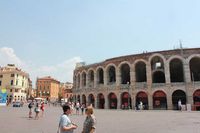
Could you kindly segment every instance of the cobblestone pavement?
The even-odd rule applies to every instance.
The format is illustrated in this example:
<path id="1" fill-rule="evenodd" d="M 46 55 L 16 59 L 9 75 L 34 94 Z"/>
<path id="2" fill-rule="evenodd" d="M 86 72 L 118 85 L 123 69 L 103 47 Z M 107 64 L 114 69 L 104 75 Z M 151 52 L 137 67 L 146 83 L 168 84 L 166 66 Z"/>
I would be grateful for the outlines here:
<path id="1" fill-rule="evenodd" d="M 153 110 L 147 111 L 122 110 L 95 110 L 95 115 L 97 119 L 97 133 L 200 133 L 200 112 L 190 112 L 168 111 L 157 111 Z M 27 106 L 21 108 L 5 107 L 0 107 L 0 133 L 56 133 L 58 125 L 59 118 L 62 113 L 61 107 L 46 107 L 46 111 L 44 116 L 38 120 L 30 119 L 28 117 L 28 110 Z M 71 115 L 71 120 L 79 126 L 75 131 L 75 133 L 81 133 L 82 126 L 85 116 L 79 115 Z"/>

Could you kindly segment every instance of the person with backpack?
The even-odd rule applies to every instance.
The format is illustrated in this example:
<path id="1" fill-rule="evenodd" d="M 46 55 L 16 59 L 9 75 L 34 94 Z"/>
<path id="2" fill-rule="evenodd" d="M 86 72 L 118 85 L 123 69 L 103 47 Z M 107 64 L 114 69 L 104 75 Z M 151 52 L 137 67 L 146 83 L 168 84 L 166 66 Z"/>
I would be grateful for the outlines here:
<path id="1" fill-rule="evenodd" d="M 32 118 L 32 109 L 34 104 L 32 100 L 28 105 L 29 111 L 29 118 Z"/>

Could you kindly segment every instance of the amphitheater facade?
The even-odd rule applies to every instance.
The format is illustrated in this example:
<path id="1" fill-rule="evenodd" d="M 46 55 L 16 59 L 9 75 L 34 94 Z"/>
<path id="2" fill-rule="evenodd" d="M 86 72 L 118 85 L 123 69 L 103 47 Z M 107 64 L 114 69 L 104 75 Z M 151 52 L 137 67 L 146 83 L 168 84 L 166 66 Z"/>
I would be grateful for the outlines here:
<path id="1" fill-rule="evenodd" d="M 76 102 L 78 101 L 87 105 L 92 104 L 95 108 L 102 109 L 138 109 L 141 104 L 143 109 L 177 109 L 177 105 L 179 100 L 181 101 L 182 105 L 190 104 L 193 110 L 200 110 L 200 48 L 191 48 L 189 49 L 179 49 L 162 51 L 152 52 L 145 52 L 141 54 L 130 55 L 113 58 L 105 60 L 105 61 L 89 65 L 82 65 L 76 68 L 73 75 L 74 85 L 73 89 L 74 99 Z"/>

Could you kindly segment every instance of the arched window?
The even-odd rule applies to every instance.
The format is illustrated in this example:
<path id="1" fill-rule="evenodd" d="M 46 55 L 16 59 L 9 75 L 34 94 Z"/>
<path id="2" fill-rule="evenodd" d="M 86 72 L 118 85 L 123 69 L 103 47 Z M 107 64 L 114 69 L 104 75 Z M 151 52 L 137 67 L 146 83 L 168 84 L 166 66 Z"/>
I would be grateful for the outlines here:
<path id="1" fill-rule="evenodd" d="M 194 81 L 200 81 L 200 58 L 199 57 L 195 57 L 191 59 L 190 62 L 190 66 L 191 80 Z"/>
<path id="2" fill-rule="evenodd" d="M 130 83 L 130 68 L 128 64 L 123 64 L 120 69 L 121 71 L 121 83 L 124 84 Z"/>
<path id="3" fill-rule="evenodd" d="M 116 71 L 114 66 L 110 66 L 108 69 L 108 82 L 111 83 L 116 82 Z"/>
<path id="4" fill-rule="evenodd" d="M 143 62 L 138 62 L 135 66 L 136 78 L 136 82 L 146 82 L 147 81 L 146 74 L 146 64 Z"/>
<path id="5" fill-rule="evenodd" d="M 170 78 L 171 82 L 184 82 L 183 66 L 183 64 L 181 60 L 179 59 L 173 59 L 170 63 Z"/>

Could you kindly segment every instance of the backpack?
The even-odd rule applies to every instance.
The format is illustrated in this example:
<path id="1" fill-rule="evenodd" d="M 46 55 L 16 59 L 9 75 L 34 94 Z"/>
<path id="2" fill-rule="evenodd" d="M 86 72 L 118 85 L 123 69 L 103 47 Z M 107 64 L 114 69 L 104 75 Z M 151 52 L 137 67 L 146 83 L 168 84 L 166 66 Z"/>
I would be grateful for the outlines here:
<path id="1" fill-rule="evenodd" d="M 32 103 L 29 103 L 28 108 L 32 108 Z"/>

